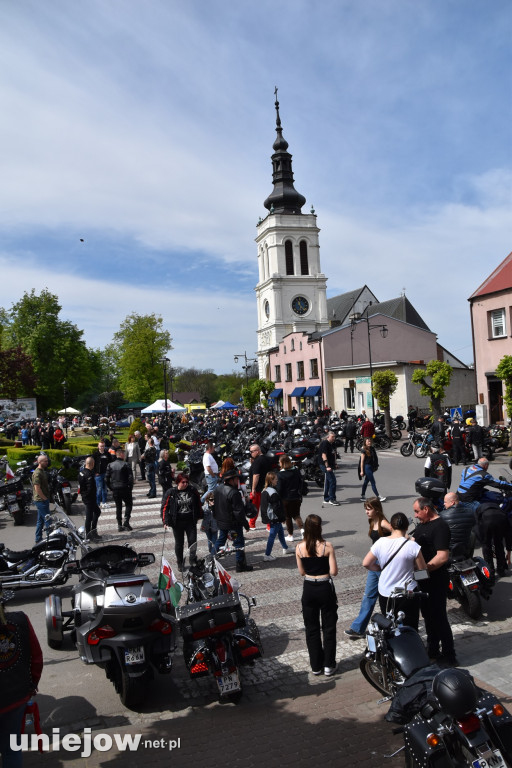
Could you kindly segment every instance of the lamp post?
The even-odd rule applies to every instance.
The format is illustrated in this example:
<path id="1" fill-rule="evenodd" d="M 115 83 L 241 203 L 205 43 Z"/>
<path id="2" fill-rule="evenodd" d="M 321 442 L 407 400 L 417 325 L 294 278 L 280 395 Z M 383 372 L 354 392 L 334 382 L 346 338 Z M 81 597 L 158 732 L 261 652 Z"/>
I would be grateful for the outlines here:
<path id="1" fill-rule="evenodd" d="M 355 313 L 349 316 L 351 324 L 351 339 L 356 325 L 364 321 L 367 325 L 368 347 L 369 356 L 370 378 L 370 389 L 372 401 L 372 419 L 374 420 L 375 416 L 375 412 L 373 392 L 373 370 L 371 350 L 371 338 L 370 331 L 379 327 L 382 338 L 386 338 L 388 334 L 388 329 L 386 324 L 370 324 L 369 317 L 361 315 L 361 313 Z"/>
<path id="2" fill-rule="evenodd" d="M 163 357 L 160 362 L 162 363 L 163 367 L 164 388 L 165 408 L 165 424 L 168 428 L 168 417 L 167 394 L 167 365 L 170 361 L 168 357 Z"/>
<path id="3" fill-rule="evenodd" d="M 249 370 L 256 361 L 256 358 L 254 359 L 247 358 L 246 352 L 234 355 L 234 363 L 238 363 L 240 357 L 244 358 L 245 363 L 242 367 L 245 371 L 246 382 L 246 386 L 248 386 Z"/>
<path id="4" fill-rule="evenodd" d="M 65 412 L 65 423 L 66 441 L 68 437 L 67 416 L 67 382 L 68 381 L 64 380 L 61 385 L 62 385 L 63 389 Z"/>

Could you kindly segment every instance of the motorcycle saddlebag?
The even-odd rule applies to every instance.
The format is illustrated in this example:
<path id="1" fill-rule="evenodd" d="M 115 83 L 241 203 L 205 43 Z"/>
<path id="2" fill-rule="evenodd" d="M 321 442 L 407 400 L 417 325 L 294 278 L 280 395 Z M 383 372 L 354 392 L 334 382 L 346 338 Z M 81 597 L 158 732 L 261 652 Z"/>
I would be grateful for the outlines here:
<path id="1" fill-rule="evenodd" d="M 477 706 L 485 708 L 488 713 L 488 722 L 494 732 L 494 737 L 493 742 L 496 741 L 493 745 L 499 748 L 506 760 L 512 763 L 512 715 L 505 709 L 504 715 L 498 716 L 492 713 L 492 707 L 500 701 L 491 693 L 479 688 L 480 695 Z"/>
<path id="2" fill-rule="evenodd" d="M 416 480 L 415 487 L 416 492 L 419 495 L 436 501 L 443 497 L 446 493 L 446 489 L 443 483 L 439 479 L 428 477 L 421 477 Z"/>
<path id="3" fill-rule="evenodd" d="M 404 726 L 404 740 L 406 752 L 409 752 L 413 759 L 412 765 L 424 766 L 426 768 L 454 768 L 454 764 L 451 759 L 442 741 L 437 746 L 433 747 L 428 745 L 426 739 L 432 730 L 432 726 L 420 715 L 416 715 L 411 722 Z"/>
<path id="4" fill-rule="evenodd" d="M 180 630 L 183 638 L 196 640 L 225 631 L 230 631 L 245 626 L 245 616 L 237 593 L 216 596 L 210 600 L 176 607 L 176 616 L 179 621 Z"/>
<path id="5" fill-rule="evenodd" d="M 393 657 L 404 677 L 408 678 L 415 672 L 430 664 L 430 660 L 420 637 L 416 631 L 410 627 L 402 626 L 400 630 L 399 634 L 394 635 L 388 639 L 388 644 L 393 654 Z"/>

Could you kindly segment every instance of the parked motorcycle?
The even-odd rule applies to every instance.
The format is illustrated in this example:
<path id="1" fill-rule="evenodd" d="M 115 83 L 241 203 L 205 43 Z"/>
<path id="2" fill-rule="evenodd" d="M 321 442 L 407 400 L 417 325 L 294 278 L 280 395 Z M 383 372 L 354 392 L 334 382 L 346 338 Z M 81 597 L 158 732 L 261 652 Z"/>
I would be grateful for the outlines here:
<path id="1" fill-rule="evenodd" d="M 71 610 L 63 612 L 61 598 L 52 593 L 46 600 L 46 624 L 48 645 L 56 650 L 62 646 L 65 632 L 72 632 L 81 660 L 86 664 L 95 664 L 105 670 L 108 679 L 112 681 L 124 706 L 131 707 L 140 704 L 147 694 L 148 680 L 152 679 L 155 669 L 160 673 L 169 673 L 172 667 L 172 653 L 175 649 L 175 635 L 170 613 L 172 609 L 168 591 L 158 589 L 151 584 L 146 574 L 135 574 L 136 568 L 148 566 L 156 560 L 152 553 L 137 554 L 132 548 L 116 545 L 107 545 L 90 551 L 79 561 L 69 562 L 65 567 L 66 574 L 81 574 L 81 581 L 74 589 Z"/>
<path id="2" fill-rule="evenodd" d="M 6 509 L 13 518 L 14 526 L 23 525 L 25 514 L 29 511 L 32 500 L 32 492 L 23 488 L 23 477 L 16 473 L 15 477 L 6 477 L 0 484 L 0 509 Z M 0 460 L 0 471 L 4 471 L 8 465 L 7 458 L 3 456 Z"/>
<path id="3" fill-rule="evenodd" d="M 408 433 L 408 437 L 407 441 L 402 444 L 400 448 L 400 453 L 405 457 L 411 456 L 417 446 L 421 445 L 423 439 L 423 435 L 415 431 L 411 431 Z"/>
<path id="4" fill-rule="evenodd" d="M 256 605 L 256 600 L 238 592 L 238 584 L 232 586 L 226 581 L 225 572 L 213 556 L 209 555 L 204 559 L 190 565 L 186 573 L 185 587 L 187 598 L 186 605 L 176 607 L 176 614 L 183 639 L 183 653 L 186 666 L 192 679 L 213 673 L 218 687 L 219 695 L 237 701 L 242 696 L 242 686 L 239 671 L 241 665 L 252 664 L 263 652 L 259 631 L 254 621 L 250 616 L 251 608 Z M 242 600 L 247 606 L 247 612 L 243 609 Z"/>
<path id="5" fill-rule="evenodd" d="M 70 482 L 60 474 L 59 470 L 55 468 L 46 469 L 48 480 L 50 501 L 63 508 L 67 515 L 72 515 L 72 510 L 73 496 Z M 65 457 L 62 464 L 66 467 L 65 461 L 69 457 Z M 73 461 L 70 458 L 69 465 L 70 467 Z"/>
<path id="6" fill-rule="evenodd" d="M 65 584 L 69 578 L 69 574 L 65 569 L 65 565 L 70 561 L 74 560 L 77 550 L 88 551 L 89 547 L 79 530 L 61 508 L 53 514 L 48 516 L 49 528 L 46 538 L 28 550 L 16 551 L 6 548 L 4 544 L 0 544 L 0 582 L 12 589 L 59 586 Z"/>

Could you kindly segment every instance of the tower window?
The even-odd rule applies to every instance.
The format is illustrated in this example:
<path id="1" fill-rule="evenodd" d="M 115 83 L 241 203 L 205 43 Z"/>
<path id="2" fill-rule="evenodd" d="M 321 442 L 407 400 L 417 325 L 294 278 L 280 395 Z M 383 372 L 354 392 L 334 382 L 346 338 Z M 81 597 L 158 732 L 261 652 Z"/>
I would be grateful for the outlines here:
<path id="1" fill-rule="evenodd" d="M 300 242 L 300 259 L 301 275 L 309 275 L 308 260 L 308 253 L 307 244 L 304 240 Z"/>
<path id="2" fill-rule="evenodd" d="M 286 273 L 288 275 L 294 275 L 293 252 L 293 246 L 291 241 L 287 240 L 285 243 L 285 251 Z"/>

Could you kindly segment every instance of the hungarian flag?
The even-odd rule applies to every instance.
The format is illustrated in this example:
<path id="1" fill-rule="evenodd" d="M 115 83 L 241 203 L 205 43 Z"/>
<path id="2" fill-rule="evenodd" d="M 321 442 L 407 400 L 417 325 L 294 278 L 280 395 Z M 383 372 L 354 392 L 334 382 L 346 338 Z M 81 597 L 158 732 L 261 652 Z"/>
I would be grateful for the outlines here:
<path id="1" fill-rule="evenodd" d="M 172 569 L 168 561 L 162 556 L 161 565 L 161 570 L 158 583 L 158 588 L 169 590 L 172 605 L 175 607 L 179 604 L 182 592 L 182 587 L 178 582 Z"/>
<path id="2" fill-rule="evenodd" d="M 10 464 L 7 464 L 6 469 L 6 480 L 10 480 L 14 478 L 15 476 L 12 470 L 9 465 Z"/>
<path id="3" fill-rule="evenodd" d="M 222 588 L 222 592 L 225 594 L 233 593 L 235 591 L 239 590 L 240 586 L 239 582 L 227 571 L 217 559 L 215 559 L 215 563 L 217 570 L 219 580 Z"/>

